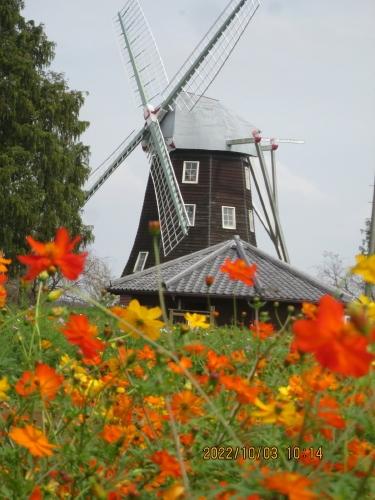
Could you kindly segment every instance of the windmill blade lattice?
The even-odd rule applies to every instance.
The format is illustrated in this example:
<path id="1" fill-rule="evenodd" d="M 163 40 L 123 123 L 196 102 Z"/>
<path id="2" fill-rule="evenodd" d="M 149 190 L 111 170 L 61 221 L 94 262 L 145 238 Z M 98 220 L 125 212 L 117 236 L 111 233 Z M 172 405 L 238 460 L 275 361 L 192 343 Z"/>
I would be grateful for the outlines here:
<path id="1" fill-rule="evenodd" d="M 112 174 L 124 161 L 141 142 L 144 136 L 144 129 L 142 129 L 130 139 L 125 146 L 121 147 L 121 151 L 109 165 L 104 172 L 94 183 L 87 192 L 86 197 L 86 203 L 93 195 L 104 183 Z M 112 154 L 109 158 L 112 158 Z"/>
<path id="2" fill-rule="evenodd" d="M 175 105 L 192 110 L 201 97 L 212 83 L 235 47 L 244 31 L 260 5 L 259 0 L 232 0 L 191 54 L 163 93 L 163 109 Z"/>
<path id="3" fill-rule="evenodd" d="M 148 139 L 148 157 L 151 167 L 151 174 L 155 191 L 158 209 L 164 255 L 167 256 L 187 234 L 189 220 L 173 168 L 158 121 L 156 119 L 149 124 L 150 137 Z"/>
<path id="4" fill-rule="evenodd" d="M 142 87 L 146 103 L 159 103 L 161 99 L 160 94 L 168 84 L 168 78 L 162 60 L 152 33 L 138 0 L 129 0 L 122 10 L 118 14 L 117 20 L 120 25 L 121 32 L 123 36 L 123 47 L 126 59 L 125 62 L 135 99 L 138 106 L 144 106 L 143 98 L 140 92 L 140 86 Z M 134 63 L 136 67 L 138 75 L 135 74 L 134 67 Z M 140 82 L 136 81 L 139 76 Z"/>

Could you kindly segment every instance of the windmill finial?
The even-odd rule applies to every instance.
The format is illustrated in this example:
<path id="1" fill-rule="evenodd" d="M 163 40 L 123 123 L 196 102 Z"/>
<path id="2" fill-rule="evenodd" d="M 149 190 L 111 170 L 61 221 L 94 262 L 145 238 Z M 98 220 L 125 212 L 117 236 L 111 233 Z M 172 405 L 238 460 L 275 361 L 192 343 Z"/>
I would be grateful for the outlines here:
<path id="1" fill-rule="evenodd" d="M 261 135 L 261 130 L 259 129 L 255 129 L 252 131 L 252 135 L 255 141 L 255 143 L 260 143 L 262 139 Z"/>

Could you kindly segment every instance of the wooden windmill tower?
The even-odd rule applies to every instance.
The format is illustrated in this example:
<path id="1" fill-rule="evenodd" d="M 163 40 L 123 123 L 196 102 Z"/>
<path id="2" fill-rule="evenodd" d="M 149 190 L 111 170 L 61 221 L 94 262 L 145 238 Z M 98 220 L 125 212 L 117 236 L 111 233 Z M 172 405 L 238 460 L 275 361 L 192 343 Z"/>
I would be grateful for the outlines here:
<path id="1" fill-rule="evenodd" d="M 278 214 L 274 155 L 278 145 L 270 140 L 263 146 L 260 131 L 245 121 L 235 116 L 217 101 L 203 96 L 220 71 L 259 7 L 259 0 L 231 0 L 227 6 L 172 80 L 168 80 L 160 55 L 138 0 L 129 0 L 117 17 L 126 55 L 126 63 L 138 102 L 143 109 L 145 126 L 127 141 L 115 158 L 88 191 L 87 200 L 93 195 L 140 143 L 147 155 L 150 166 L 150 173 L 137 233 L 130 256 L 124 270 L 124 275 L 139 271 L 153 265 L 151 237 L 148 230 L 148 221 L 160 219 L 161 228 L 162 261 L 170 260 L 220 242 L 236 234 L 249 243 L 256 245 L 254 214 L 258 217 L 274 244 L 278 257 L 288 263 L 288 255 Z M 261 207 L 254 206 L 250 191 L 251 178 L 257 190 Z M 271 151 L 272 167 L 272 182 L 264 158 L 264 151 Z"/>

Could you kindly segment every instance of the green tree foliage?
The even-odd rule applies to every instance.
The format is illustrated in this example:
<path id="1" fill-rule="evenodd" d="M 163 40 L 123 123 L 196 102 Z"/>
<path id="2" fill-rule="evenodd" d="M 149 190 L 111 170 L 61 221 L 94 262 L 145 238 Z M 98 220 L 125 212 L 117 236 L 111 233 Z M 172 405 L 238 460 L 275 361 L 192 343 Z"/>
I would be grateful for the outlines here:
<path id="1" fill-rule="evenodd" d="M 23 0 L 1 0 L 0 5 L 0 246 L 10 258 L 28 249 L 24 236 L 30 234 L 41 240 L 50 240 L 54 235 L 57 227 L 66 226 L 72 234 L 81 234 L 85 243 L 92 239 L 90 228 L 84 226 L 81 219 L 81 211 L 85 198 L 82 187 L 89 174 L 88 162 L 89 150 L 79 139 L 89 123 L 79 120 L 80 109 L 84 102 L 83 92 L 70 90 L 62 75 L 51 71 L 49 67 L 54 57 L 54 43 L 48 41 L 42 26 L 26 20 L 20 12 L 24 6 Z"/>
<path id="2" fill-rule="evenodd" d="M 362 242 L 359 248 L 359 251 L 363 254 L 367 254 L 369 250 L 370 238 L 370 229 L 371 219 L 369 218 L 365 220 L 365 228 L 361 230 L 362 238 Z"/>

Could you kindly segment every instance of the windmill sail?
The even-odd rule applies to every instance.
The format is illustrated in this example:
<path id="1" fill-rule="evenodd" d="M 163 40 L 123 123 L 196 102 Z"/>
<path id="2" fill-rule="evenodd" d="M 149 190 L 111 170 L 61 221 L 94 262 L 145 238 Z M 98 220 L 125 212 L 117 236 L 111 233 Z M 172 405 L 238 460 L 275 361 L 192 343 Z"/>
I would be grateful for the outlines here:
<path id="1" fill-rule="evenodd" d="M 124 161 L 131 153 L 141 142 L 143 138 L 144 134 L 144 130 L 142 128 L 138 133 L 133 136 L 126 145 L 122 147 L 121 151 L 109 165 L 104 172 L 94 183 L 88 191 L 86 195 L 86 203 L 93 195 L 104 183 L 112 174 Z"/>
<path id="2" fill-rule="evenodd" d="M 137 105 L 144 106 L 144 102 L 159 104 L 161 99 L 160 94 L 168 84 L 168 78 L 162 60 L 152 33 L 138 0 L 129 0 L 122 10 L 118 14 L 117 22 L 119 22 L 123 38 L 123 46 L 125 53 L 125 62 Z M 137 72 L 133 71 L 136 64 Z"/>
<path id="3" fill-rule="evenodd" d="M 189 221 L 185 207 L 165 143 L 158 121 L 156 120 L 149 124 L 150 135 L 148 145 L 148 158 L 151 165 L 151 174 L 155 191 L 161 229 L 161 233 L 164 256 L 168 255 L 187 234 Z"/>
<path id="4" fill-rule="evenodd" d="M 164 255 L 168 255 L 188 232 L 188 218 L 164 138 L 159 125 L 158 118 L 150 101 L 155 97 L 152 90 L 157 82 L 153 69 L 152 58 L 152 49 L 158 50 L 152 36 L 137 0 L 130 0 L 118 15 L 119 21 L 129 60 L 129 64 L 140 100 L 143 107 L 149 136 L 148 147 L 149 151 L 148 156 L 151 167 L 151 173 L 157 201 Z M 145 38 L 149 40 L 148 54 L 143 43 Z M 160 55 L 156 63 L 156 67 L 162 65 Z"/>
<path id="5" fill-rule="evenodd" d="M 189 110 L 192 110 L 200 98 L 212 83 L 230 55 L 260 5 L 259 0 L 232 0 L 224 10 L 213 25 L 182 66 L 163 93 L 163 109 L 175 104 L 179 107 L 185 107 Z"/>

